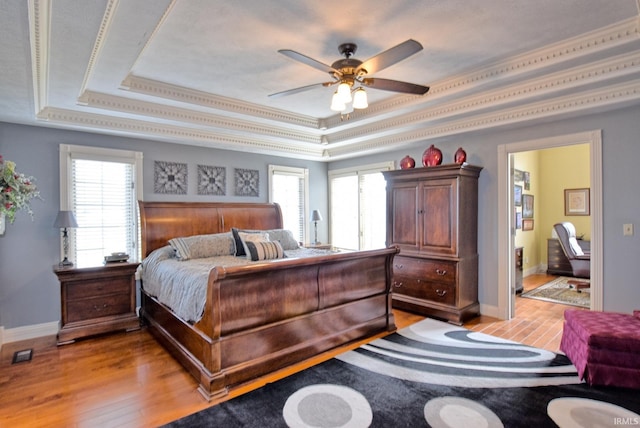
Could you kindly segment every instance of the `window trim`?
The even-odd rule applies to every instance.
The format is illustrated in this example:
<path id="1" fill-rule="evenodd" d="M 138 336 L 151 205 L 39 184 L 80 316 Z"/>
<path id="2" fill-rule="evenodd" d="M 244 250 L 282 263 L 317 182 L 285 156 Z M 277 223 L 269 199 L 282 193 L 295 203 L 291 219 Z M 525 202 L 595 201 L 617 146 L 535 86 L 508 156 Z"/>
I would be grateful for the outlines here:
<path id="1" fill-rule="evenodd" d="M 71 164 L 71 160 L 74 156 L 82 159 L 103 161 L 106 162 L 111 161 L 121 163 L 128 163 L 134 165 L 134 176 L 135 194 L 136 200 L 143 200 L 144 191 L 143 186 L 143 153 L 135 151 L 97 147 L 64 144 L 60 144 L 59 149 L 60 177 L 60 210 L 71 210 L 72 190 L 71 181 L 72 177 Z M 138 215 L 134 215 L 135 230 L 136 230 L 135 236 L 137 252 L 135 256 L 135 260 L 140 260 L 140 227 Z M 60 254 L 62 258 L 64 252 L 62 241 L 62 237 L 60 237 Z M 74 254 L 76 249 L 70 248 L 68 254 Z M 134 209 L 134 213 L 138 212 L 137 203 Z M 72 228 L 70 234 L 74 233 Z"/>
<path id="2" fill-rule="evenodd" d="M 386 161 L 388 162 L 383 162 L 344 168 L 331 170 L 328 171 L 328 212 L 332 214 L 332 195 L 333 179 L 335 178 L 349 176 L 356 176 L 360 181 L 360 176 L 364 174 L 376 173 L 393 170 L 395 169 L 395 165 L 394 161 Z M 362 234 L 362 227 L 360 223 L 362 216 L 360 210 L 360 199 L 358 205 L 358 227 L 360 228 L 359 233 Z M 332 237 L 333 218 L 329 218 L 329 237 Z"/>
<path id="3" fill-rule="evenodd" d="M 303 230 L 303 242 L 309 242 L 309 234 L 310 234 L 308 221 L 306 220 L 310 218 L 309 201 L 309 169 L 302 167 L 296 167 L 276 165 L 269 164 L 268 167 L 268 184 L 269 194 L 268 199 L 269 203 L 273 203 L 273 175 L 277 173 L 283 175 L 292 175 L 304 179 L 304 197 Z"/>

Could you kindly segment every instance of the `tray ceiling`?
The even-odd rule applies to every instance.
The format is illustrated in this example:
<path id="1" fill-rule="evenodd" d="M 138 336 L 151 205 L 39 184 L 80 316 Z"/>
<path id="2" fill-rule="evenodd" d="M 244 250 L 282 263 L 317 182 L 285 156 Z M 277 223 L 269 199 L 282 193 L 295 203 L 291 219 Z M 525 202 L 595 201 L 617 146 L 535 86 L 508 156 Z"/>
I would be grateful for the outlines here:
<path id="1" fill-rule="evenodd" d="M 0 121 L 137 137 L 160 141 L 327 161 L 405 147 L 432 139 L 477 130 L 613 108 L 638 103 L 640 96 L 640 25 L 638 0 L 539 0 L 455 0 L 341 1 L 257 0 L 253 1 L 169 0 L 126 1 L 122 0 L 7 0 L 0 7 Z M 364 60 L 411 38 L 423 44 L 424 50 L 374 75 L 432 87 L 425 96 L 411 96 L 367 88 L 369 108 L 353 112 L 347 120 L 329 109 L 333 88 L 319 88 L 280 98 L 268 98 L 269 94 L 329 80 L 326 74 L 277 53 L 279 49 L 291 49 L 328 64 L 340 58 L 338 44 L 357 42 L 356 58 Z"/>

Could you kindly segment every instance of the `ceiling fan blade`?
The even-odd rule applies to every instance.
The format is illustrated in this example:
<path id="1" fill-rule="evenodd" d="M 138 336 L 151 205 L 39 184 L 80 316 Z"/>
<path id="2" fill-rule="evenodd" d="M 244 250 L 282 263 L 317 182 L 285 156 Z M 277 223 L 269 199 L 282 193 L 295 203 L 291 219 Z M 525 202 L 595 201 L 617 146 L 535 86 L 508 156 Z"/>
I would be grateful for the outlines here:
<path id="1" fill-rule="evenodd" d="M 332 82 L 328 82 L 318 83 L 301 87 L 279 92 L 268 95 L 268 97 L 273 98 L 290 95 L 301 92 L 313 89 L 322 86 L 327 87 L 339 82 L 334 81 Z"/>
<path id="2" fill-rule="evenodd" d="M 339 76 L 343 73 L 328 65 L 318 61 L 305 55 L 299 53 L 295 51 L 287 49 L 278 50 L 278 52 L 290 58 L 312 67 L 321 71 L 326 72 L 331 74 L 338 73 Z"/>
<path id="3" fill-rule="evenodd" d="M 366 78 L 362 80 L 362 84 L 371 88 L 389 91 L 421 95 L 425 94 L 429 91 L 429 87 L 406 82 L 377 78 Z"/>
<path id="4" fill-rule="evenodd" d="M 363 70 L 368 74 L 372 74 L 390 66 L 418 52 L 423 49 L 422 45 L 418 42 L 412 39 L 410 39 L 377 55 L 363 62 L 358 68 L 357 72 Z"/>

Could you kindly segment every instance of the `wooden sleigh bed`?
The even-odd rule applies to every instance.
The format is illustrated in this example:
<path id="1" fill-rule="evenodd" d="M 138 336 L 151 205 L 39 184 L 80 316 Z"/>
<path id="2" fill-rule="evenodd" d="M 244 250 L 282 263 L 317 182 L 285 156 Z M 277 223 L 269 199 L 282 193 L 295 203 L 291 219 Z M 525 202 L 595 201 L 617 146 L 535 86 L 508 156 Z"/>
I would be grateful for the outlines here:
<path id="1" fill-rule="evenodd" d="M 387 248 L 376 250 L 328 253 L 306 258 L 288 258 L 251 263 L 243 266 L 213 267 L 209 270 L 203 316 L 196 323 L 183 320 L 145 289 L 144 276 L 141 282 L 142 309 L 141 315 L 154 336 L 199 382 L 198 390 L 207 400 L 227 394 L 229 387 L 240 384 L 339 346 L 384 332 L 390 332 L 396 329 L 391 306 L 392 262 L 398 248 Z M 145 258 L 158 248 L 165 247 L 171 238 L 228 232 L 231 228 L 261 230 L 282 229 L 282 216 L 278 204 L 141 202 L 139 203 L 142 234 L 142 253 Z"/>

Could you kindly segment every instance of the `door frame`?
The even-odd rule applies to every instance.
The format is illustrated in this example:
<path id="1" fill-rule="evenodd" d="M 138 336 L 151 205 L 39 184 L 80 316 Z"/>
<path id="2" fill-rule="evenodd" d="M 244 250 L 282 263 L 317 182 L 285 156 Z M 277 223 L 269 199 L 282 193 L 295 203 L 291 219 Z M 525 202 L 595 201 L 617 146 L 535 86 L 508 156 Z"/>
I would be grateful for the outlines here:
<path id="1" fill-rule="evenodd" d="M 498 225 L 509 225 L 498 227 L 498 312 L 497 316 L 501 319 L 512 319 L 515 312 L 515 296 L 510 285 L 515 283 L 515 271 L 513 262 L 515 245 L 515 225 L 511 205 L 513 186 L 511 186 L 510 155 L 514 153 L 579 144 L 590 144 L 590 175 L 591 249 L 591 299 L 590 306 L 591 310 L 603 311 L 603 245 L 602 184 L 602 130 L 597 130 L 540 139 L 503 144 L 498 146 Z"/>

